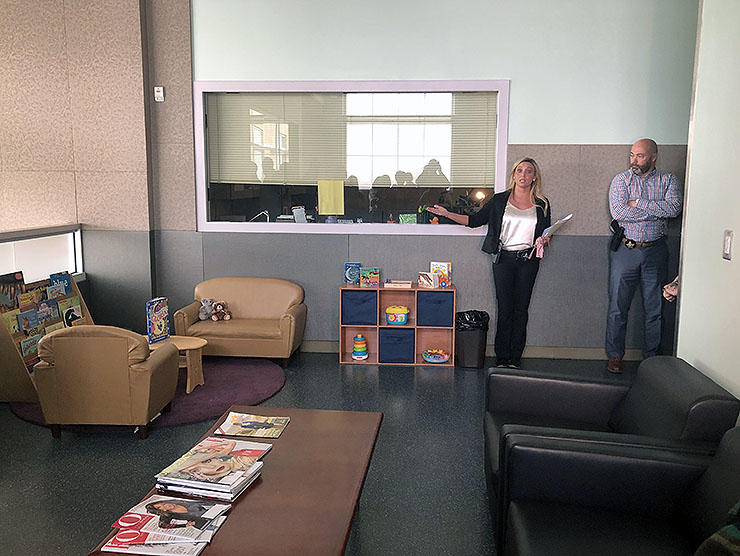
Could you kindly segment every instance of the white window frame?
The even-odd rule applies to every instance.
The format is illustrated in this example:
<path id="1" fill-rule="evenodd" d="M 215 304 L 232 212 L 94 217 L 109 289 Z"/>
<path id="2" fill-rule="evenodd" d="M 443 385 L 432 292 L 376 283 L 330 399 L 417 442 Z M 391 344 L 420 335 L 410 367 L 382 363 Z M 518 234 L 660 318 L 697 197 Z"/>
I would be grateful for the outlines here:
<path id="1" fill-rule="evenodd" d="M 404 92 L 467 92 L 494 91 L 498 93 L 495 192 L 505 190 L 508 179 L 507 159 L 510 80 L 476 80 L 454 81 L 420 80 L 413 81 L 194 81 L 193 86 L 197 229 L 201 232 L 235 232 L 268 233 L 410 235 L 483 235 L 485 227 L 474 229 L 452 224 L 446 225 L 364 223 L 343 224 L 272 222 L 232 222 L 207 220 L 207 181 L 204 98 L 206 93 L 231 92 Z"/>
<path id="2" fill-rule="evenodd" d="M 49 267 L 42 277 L 34 277 L 24 272 L 24 279 L 26 283 L 32 283 L 47 278 L 49 274 L 67 270 L 72 274 L 78 276 L 84 276 L 81 234 L 80 225 L 70 225 L 46 228 L 32 229 L 0 233 L 0 243 L 15 250 L 17 244 L 31 240 L 41 240 L 62 235 L 69 236 L 69 243 L 71 243 L 71 251 L 66 254 L 68 259 L 68 268 Z M 13 268 L 7 272 L 23 271 L 23 268 Z"/>

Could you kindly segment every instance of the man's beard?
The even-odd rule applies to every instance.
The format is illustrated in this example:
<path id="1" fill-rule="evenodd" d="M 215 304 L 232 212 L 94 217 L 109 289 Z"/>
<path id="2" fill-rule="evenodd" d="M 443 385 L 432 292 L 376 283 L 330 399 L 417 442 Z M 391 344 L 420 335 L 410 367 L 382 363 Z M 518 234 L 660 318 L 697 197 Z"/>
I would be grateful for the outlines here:
<path id="1" fill-rule="evenodd" d="M 631 165 L 631 168 L 634 174 L 639 175 L 643 175 L 647 173 L 647 172 L 650 168 L 650 163 L 648 163 L 644 165 L 635 164 Z"/>

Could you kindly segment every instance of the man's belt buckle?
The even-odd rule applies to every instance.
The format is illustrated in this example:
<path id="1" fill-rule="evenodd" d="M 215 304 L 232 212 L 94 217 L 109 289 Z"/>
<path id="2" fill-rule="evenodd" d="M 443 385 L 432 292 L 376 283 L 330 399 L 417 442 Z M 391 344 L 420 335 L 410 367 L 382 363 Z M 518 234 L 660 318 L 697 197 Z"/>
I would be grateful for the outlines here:
<path id="1" fill-rule="evenodd" d="M 629 239 L 625 241 L 625 245 L 628 249 L 632 249 L 636 246 L 636 242 L 634 240 L 630 239 Z"/>

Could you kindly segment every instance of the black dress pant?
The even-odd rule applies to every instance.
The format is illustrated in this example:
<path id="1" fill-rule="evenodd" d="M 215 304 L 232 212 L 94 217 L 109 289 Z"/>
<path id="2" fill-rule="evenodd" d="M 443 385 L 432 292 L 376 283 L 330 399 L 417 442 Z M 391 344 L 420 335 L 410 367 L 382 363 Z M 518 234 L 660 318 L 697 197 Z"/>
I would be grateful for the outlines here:
<path id="1" fill-rule="evenodd" d="M 526 343 L 526 331 L 528 320 L 528 310 L 535 281 L 539 266 L 539 259 L 534 256 L 530 259 L 518 258 L 515 254 L 503 251 L 498 262 L 493 265 L 493 270 L 497 301 L 497 318 L 494 348 L 499 362 L 510 362 L 519 365 Z"/>

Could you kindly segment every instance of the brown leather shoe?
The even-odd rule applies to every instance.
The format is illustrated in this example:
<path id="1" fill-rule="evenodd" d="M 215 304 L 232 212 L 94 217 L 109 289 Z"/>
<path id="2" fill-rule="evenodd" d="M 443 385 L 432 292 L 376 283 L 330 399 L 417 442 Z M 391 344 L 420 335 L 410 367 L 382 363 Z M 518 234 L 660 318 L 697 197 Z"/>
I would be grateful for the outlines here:
<path id="1" fill-rule="evenodd" d="M 618 357 L 609 357 L 607 365 L 607 371 L 614 373 L 621 373 L 623 368 L 623 363 L 622 358 Z"/>

